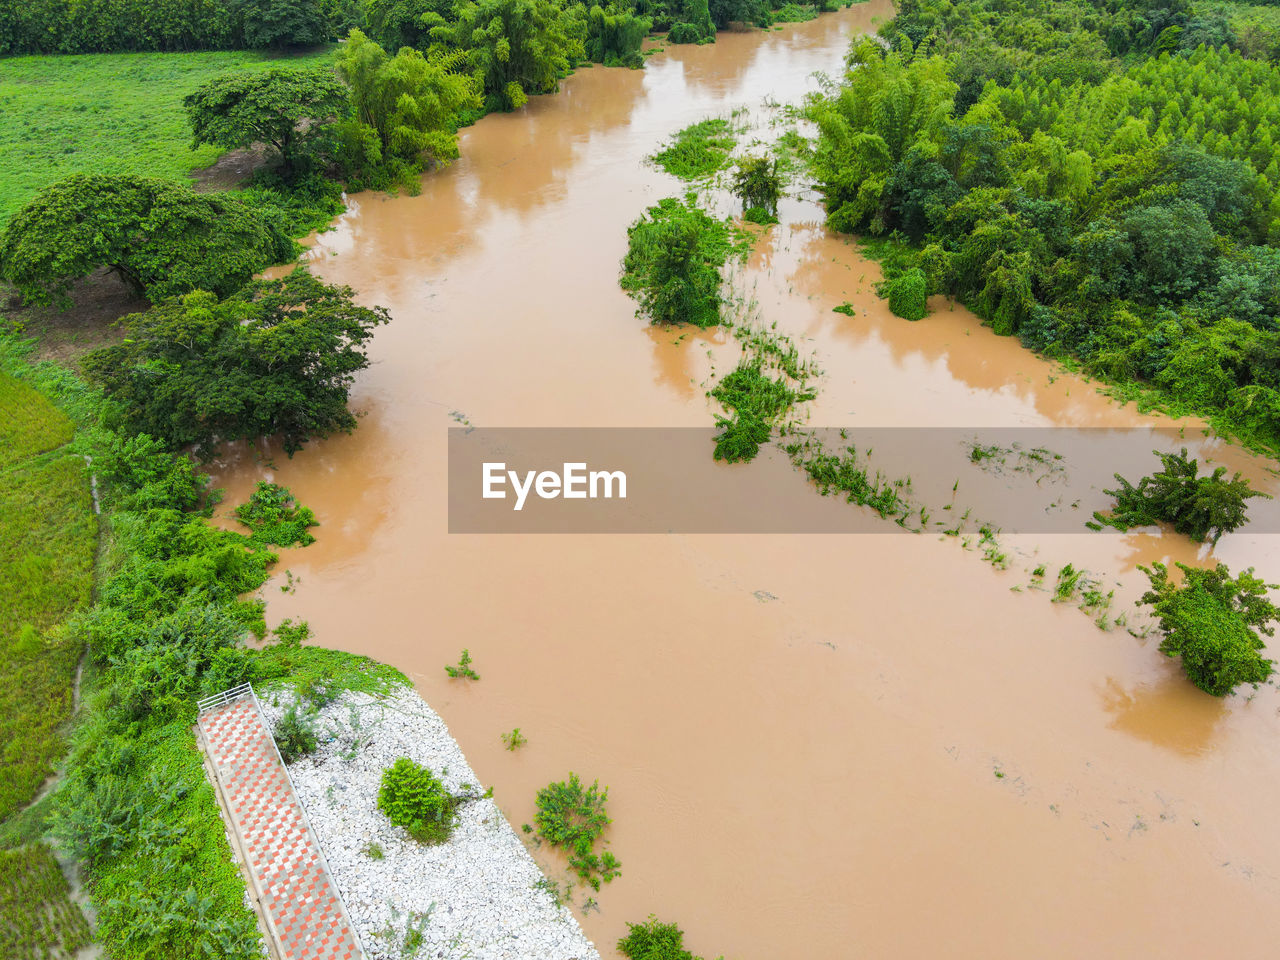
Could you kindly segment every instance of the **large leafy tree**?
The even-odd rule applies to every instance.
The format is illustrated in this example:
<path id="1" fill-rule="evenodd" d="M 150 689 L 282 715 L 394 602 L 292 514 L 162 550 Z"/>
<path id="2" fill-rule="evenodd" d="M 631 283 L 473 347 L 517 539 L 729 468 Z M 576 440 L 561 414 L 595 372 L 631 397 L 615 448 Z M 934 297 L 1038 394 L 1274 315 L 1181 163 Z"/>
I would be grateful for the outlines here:
<path id="1" fill-rule="evenodd" d="M 285 176 L 293 175 L 302 157 L 330 124 L 348 110 L 348 93 L 343 83 L 327 68 L 304 70 L 282 67 L 274 67 L 259 71 L 231 71 L 218 76 L 202 85 L 183 100 L 193 133 L 193 147 L 206 143 L 233 149 L 264 142 L 280 155 Z"/>
<path id="2" fill-rule="evenodd" d="M 447 18 L 452 6 L 452 0 L 368 0 L 365 5 L 366 29 L 370 37 L 386 49 L 396 51 L 405 46 L 424 49 L 430 42 L 428 27 L 422 22 L 425 15 L 431 12 Z"/>
<path id="3" fill-rule="evenodd" d="M 1188 678 L 1200 689 L 1215 696 L 1224 696 L 1243 683 L 1261 684 L 1273 673 L 1274 663 L 1259 653 L 1265 646 L 1258 634 L 1274 635 L 1273 622 L 1280 618 L 1280 612 L 1267 597 L 1267 589 L 1277 589 L 1254 576 L 1251 568 L 1233 579 L 1223 563 L 1211 571 L 1177 564 L 1184 576 L 1182 584 L 1174 585 L 1164 564 L 1156 563 L 1150 568 L 1140 567 L 1150 578 L 1151 588 L 1138 602 L 1151 605 L 1165 635 L 1159 649 L 1169 657 L 1179 656 Z"/>
<path id="4" fill-rule="evenodd" d="M 350 86 L 357 124 L 376 133 L 378 148 L 376 157 L 409 161 L 423 159 L 444 163 L 457 157 L 456 118 L 460 112 L 481 107 L 476 84 L 469 76 L 451 70 L 462 63 L 462 54 L 433 54 L 429 58 L 413 48 L 401 48 L 394 58 L 359 30 L 352 31 L 338 59 L 338 71 Z"/>
<path id="5" fill-rule="evenodd" d="M 33 199 L 9 222 L 0 238 L 0 274 L 31 302 L 44 303 L 63 297 L 73 282 L 104 266 L 117 273 L 139 293 L 154 301 L 200 288 L 225 296 L 235 291 L 263 268 L 293 256 L 294 242 L 273 222 L 230 194 L 197 194 L 187 186 L 168 180 L 132 176 L 77 175 L 52 184 Z"/>
<path id="6" fill-rule="evenodd" d="M 299 268 L 283 279 L 255 282 L 225 301 L 203 290 L 169 300 L 125 320 L 126 341 L 91 353 L 83 360 L 86 373 L 118 405 L 128 431 L 158 436 L 173 447 L 194 446 L 201 456 L 211 456 L 220 442 L 277 435 L 290 456 L 309 439 L 354 428 L 356 421 L 346 404 L 355 373 L 369 364 L 363 348 L 377 326 L 390 319 L 383 308 L 356 306 L 351 288 L 328 286 Z"/>
<path id="7" fill-rule="evenodd" d="M 234 0 L 234 6 L 240 17 L 242 34 L 247 47 L 280 49 L 314 45 L 329 39 L 329 17 L 322 0 Z"/>
<path id="8" fill-rule="evenodd" d="M 583 21 L 571 16 L 553 0 L 462 0 L 453 9 L 453 19 L 447 21 L 438 14 L 427 14 L 424 19 L 433 41 L 447 48 L 464 50 L 473 73 L 482 87 L 486 105 L 490 110 L 513 110 L 523 106 L 530 95 L 555 92 L 560 81 L 584 55 L 583 38 L 586 29 Z"/>

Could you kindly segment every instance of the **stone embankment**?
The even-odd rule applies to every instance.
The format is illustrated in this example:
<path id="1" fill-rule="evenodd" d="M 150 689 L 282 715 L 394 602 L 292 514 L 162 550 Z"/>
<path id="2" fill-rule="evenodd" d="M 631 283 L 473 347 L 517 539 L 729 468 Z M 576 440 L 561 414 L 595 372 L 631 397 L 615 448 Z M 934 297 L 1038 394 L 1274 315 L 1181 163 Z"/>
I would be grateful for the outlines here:
<path id="1" fill-rule="evenodd" d="M 438 715 L 411 689 L 384 698 L 348 692 L 313 717 L 319 740 L 318 750 L 288 766 L 295 790 L 321 843 L 333 877 L 367 954 L 376 960 L 467 957 L 482 960 L 599 960 L 599 954 L 566 908 L 557 904 L 542 884 L 542 872 L 491 798 L 463 803 L 452 839 L 440 846 L 423 846 L 394 825 L 376 808 L 382 772 L 404 755 L 436 772 L 452 792 L 481 792 L 461 750 Z M 293 700 L 288 692 L 268 692 L 260 699 L 268 723 L 274 727 Z"/>

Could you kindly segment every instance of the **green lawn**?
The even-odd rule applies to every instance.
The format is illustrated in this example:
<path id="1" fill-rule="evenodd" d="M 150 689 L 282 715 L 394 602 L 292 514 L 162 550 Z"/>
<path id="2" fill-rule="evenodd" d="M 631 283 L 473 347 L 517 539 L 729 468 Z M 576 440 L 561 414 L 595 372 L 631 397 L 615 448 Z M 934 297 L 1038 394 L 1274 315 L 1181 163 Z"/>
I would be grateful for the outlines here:
<path id="1" fill-rule="evenodd" d="M 92 510 L 87 468 L 82 456 L 59 450 L 72 436 L 71 422 L 44 397 L 25 384 L 0 373 L 0 821 L 29 801 L 64 750 L 57 731 L 70 715 L 73 679 L 81 645 L 58 629 L 67 618 L 90 600 L 97 526 Z"/>
<path id="2" fill-rule="evenodd" d="M 45 185 L 77 172 L 120 173 L 179 178 L 216 160 L 222 150 L 206 146 L 193 151 L 181 99 L 204 81 L 227 69 L 253 69 L 283 61 L 258 52 L 223 52 L 104 54 L 65 56 L 36 56 L 0 59 L 0 225 Z M 282 59 L 292 64 L 322 63 L 332 58 L 332 46 L 309 53 Z"/>

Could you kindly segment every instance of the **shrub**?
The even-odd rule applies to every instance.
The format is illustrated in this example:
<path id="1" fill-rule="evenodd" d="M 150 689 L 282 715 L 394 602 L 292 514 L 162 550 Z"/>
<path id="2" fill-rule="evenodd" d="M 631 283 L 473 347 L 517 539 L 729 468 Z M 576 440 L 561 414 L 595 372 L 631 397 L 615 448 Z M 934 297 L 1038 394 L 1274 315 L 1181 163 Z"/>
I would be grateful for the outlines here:
<path id="1" fill-rule="evenodd" d="M 293 703 L 287 710 L 275 728 L 274 738 L 284 763 L 291 763 L 303 756 L 309 755 L 317 749 L 318 741 L 314 724 L 309 716 L 299 713 L 298 703 Z"/>
<path id="2" fill-rule="evenodd" d="M 1113 517 L 1097 519 L 1123 530 L 1131 526 L 1141 526 L 1164 522 L 1171 523 L 1175 530 L 1198 542 L 1208 539 L 1215 544 L 1222 534 L 1237 529 L 1246 522 L 1246 500 L 1267 495 L 1251 489 L 1237 472 L 1230 481 L 1224 479 L 1226 467 L 1218 467 L 1211 476 L 1198 476 L 1198 461 L 1189 458 L 1185 447 L 1178 455 L 1153 451 L 1161 460 L 1164 469 L 1143 478 L 1136 487 L 1119 475 L 1114 475 L 1121 487 L 1104 493 L 1116 498 Z"/>
<path id="3" fill-rule="evenodd" d="M 250 539 L 259 544 L 283 546 L 308 546 L 316 540 L 308 531 L 309 527 L 319 525 L 312 510 L 299 504 L 288 489 L 272 482 L 259 480 L 249 500 L 235 509 L 235 517 L 251 529 Z"/>
<path id="4" fill-rule="evenodd" d="M 628 229 L 629 248 L 623 263 L 622 287 L 638 300 L 641 310 L 652 322 L 665 324 L 688 323 L 704 328 L 720 323 L 722 267 L 729 256 L 743 249 L 733 241 L 728 225 L 711 217 L 694 203 L 666 197 Z"/>
<path id="5" fill-rule="evenodd" d="M 383 773 L 377 805 L 392 823 L 402 827 L 416 840 L 425 844 L 434 845 L 446 842 L 451 836 L 461 799 L 449 793 L 442 782 L 428 769 L 405 757 L 401 757 Z"/>
<path id="6" fill-rule="evenodd" d="M 732 186 L 733 191 L 743 204 L 746 218 L 761 222 L 769 222 L 768 217 L 776 217 L 777 205 L 781 195 L 781 180 L 776 159 L 765 157 L 746 157 L 738 163 Z M 761 213 L 751 217 L 752 210 L 762 210 L 765 219 L 760 219 Z"/>
<path id="7" fill-rule="evenodd" d="M 1140 567 L 1151 581 L 1151 588 L 1138 603 L 1151 605 L 1165 635 L 1159 649 L 1169 657 L 1180 656 L 1185 673 L 1197 687 L 1215 696 L 1225 696 L 1242 683 L 1262 684 L 1271 675 L 1275 664 L 1258 653 L 1265 645 L 1257 634 L 1273 635 L 1272 621 L 1280 619 L 1280 611 L 1267 599 L 1266 590 L 1277 588 L 1253 576 L 1251 568 L 1232 580 L 1227 567 L 1221 563 L 1213 570 L 1197 569 L 1178 563 L 1185 577 L 1180 587 L 1171 583 L 1166 566 L 1157 562 L 1151 568 Z"/>
<path id="8" fill-rule="evenodd" d="M 701 960 L 683 946 L 684 932 L 674 923 L 661 923 L 651 914 L 646 922 L 638 924 L 628 923 L 628 935 L 618 941 L 617 950 L 629 960 Z"/>
<path id="9" fill-rule="evenodd" d="M 922 270 L 917 267 L 913 267 L 900 275 L 883 283 L 883 293 L 887 298 L 890 311 L 894 314 L 907 320 L 916 321 L 924 318 L 927 314 L 927 280 Z"/>
<path id="10" fill-rule="evenodd" d="M 570 865 L 582 879 L 598 890 L 602 882 L 609 882 L 620 873 L 620 863 L 610 852 L 597 856 L 593 851 L 594 844 L 611 821 L 606 812 L 608 788 L 600 789 L 597 781 L 589 788 L 584 788 L 576 774 L 571 773 L 569 780 L 553 783 L 539 791 L 536 798 L 537 808 L 535 819 L 539 835 L 544 840 L 567 851 Z"/>

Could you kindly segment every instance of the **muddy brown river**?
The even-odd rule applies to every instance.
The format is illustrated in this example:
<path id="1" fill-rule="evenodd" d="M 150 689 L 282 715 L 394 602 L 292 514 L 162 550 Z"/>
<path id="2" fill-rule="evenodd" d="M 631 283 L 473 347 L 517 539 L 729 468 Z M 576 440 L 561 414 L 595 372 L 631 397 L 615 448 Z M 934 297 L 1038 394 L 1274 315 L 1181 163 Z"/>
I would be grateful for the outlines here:
<path id="1" fill-rule="evenodd" d="M 687 335 L 648 327 L 617 283 L 628 223 L 681 184 L 643 161 L 663 139 L 693 121 L 738 110 L 766 137 L 777 103 L 799 102 L 821 70 L 836 76 L 851 37 L 892 13 L 880 0 L 778 31 L 722 35 L 714 46 L 668 48 L 640 71 L 588 68 L 517 114 L 489 116 L 462 134 L 460 161 L 425 178 L 420 196 L 361 195 L 310 251 L 311 269 L 391 311 L 354 393 L 360 428 L 269 464 L 244 453 L 219 468 L 232 503 L 265 476 L 287 485 L 319 515 L 318 543 L 284 553 L 268 595 L 270 620 L 305 617 L 319 643 L 374 656 L 404 670 L 445 720 L 515 826 L 531 819 L 536 789 L 573 771 L 608 785 L 613 824 L 606 835 L 624 870 L 585 915 L 576 889 L 575 912 L 607 958 L 626 924 L 651 914 L 680 923 L 695 954 L 739 960 L 845 957 L 1274 957 L 1280 930 L 1280 829 L 1272 806 L 1280 792 L 1276 688 L 1216 701 L 1193 688 L 1150 638 L 1096 627 L 1092 617 L 1029 586 L 1029 567 L 1073 562 L 1096 572 L 1123 611 L 1146 584 L 1136 565 L 1156 560 L 1212 561 L 1208 549 L 1156 532 L 1009 535 L 1010 568 L 996 571 L 973 548 L 939 535 L 449 535 L 446 431 L 463 419 L 477 426 L 710 426 L 707 378 L 731 368 L 739 348 L 724 330 Z M 735 282 L 823 368 L 808 421 L 821 426 L 1145 426 L 1153 423 L 941 302 L 918 324 L 894 318 L 870 287 L 879 274 L 848 239 L 826 233 L 813 196 L 795 191 Z M 1244 530 L 1221 541 L 1216 557 L 1280 577 L 1275 537 Z M 696 463 L 672 463 L 695 483 L 715 483 L 718 469 L 791 470 L 776 457 L 740 469 L 713 463 L 709 451 Z M 1217 455 L 1276 492 L 1263 462 L 1217 445 Z M 482 679 L 468 686 L 443 674 L 466 646 Z M 529 745 L 512 754 L 498 738 L 519 725 Z M 796 473 L 793 497 L 818 498 Z"/>

